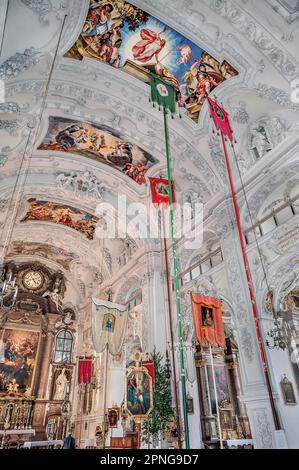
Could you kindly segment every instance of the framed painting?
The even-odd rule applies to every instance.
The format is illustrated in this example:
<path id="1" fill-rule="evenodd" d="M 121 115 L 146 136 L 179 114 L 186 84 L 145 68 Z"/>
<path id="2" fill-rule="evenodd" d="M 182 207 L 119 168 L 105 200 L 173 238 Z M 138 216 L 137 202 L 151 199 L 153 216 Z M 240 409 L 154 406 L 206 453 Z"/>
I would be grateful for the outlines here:
<path id="1" fill-rule="evenodd" d="M 153 391 L 152 378 L 145 367 L 130 367 L 126 375 L 126 385 L 125 389 L 126 393 L 125 402 L 126 409 L 130 415 L 134 418 L 135 421 L 141 421 L 147 417 L 151 412 L 153 408 Z"/>
<path id="2" fill-rule="evenodd" d="M 280 383 L 285 404 L 288 405 L 296 405 L 297 403 L 293 386 L 292 382 L 285 376 Z"/>
<path id="3" fill-rule="evenodd" d="M 221 425 L 222 429 L 226 431 L 233 430 L 233 421 L 232 410 L 230 409 L 220 409 L 220 417 Z"/>
<path id="4" fill-rule="evenodd" d="M 230 396 L 227 378 L 225 371 L 225 366 L 215 366 L 214 369 L 215 372 L 216 390 L 218 405 L 220 406 L 224 406 L 230 403 Z M 216 402 L 215 391 L 213 385 L 212 365 L 207 365 L 208 383 L 210 396 L 211 398 L 212 413 L 216 415 Z"/>
<path id="5" fill-rule="evenodd" d="M 117 428 L 118 426 L 118 424 L 120 412 L 119 408 L 109 408 L 108 410 L 108 414 L 107 419 L 108 417 L 108 422 L 109 428 Z"/>
<path id="6" fill-rule="evenodd" d="M 188 394 L 186 397 L 187 405 L 187 413 L 190 414 L 194 414 L 194 401 L 192 396 Z"/>
<path id="7" fill-rule="evenodd" d="M 19 393 L 23 393 L 32 388 L 40 338 L 40 333 L 35 331 L 9 329 L 5 329 L 3 339 L 5 347 L 4 350 L 4 362 L 0 364 L 0 393 L 6 394 L 10 389 L 10 385 L 14 380 L 16 385 L 14 391 Z"/>

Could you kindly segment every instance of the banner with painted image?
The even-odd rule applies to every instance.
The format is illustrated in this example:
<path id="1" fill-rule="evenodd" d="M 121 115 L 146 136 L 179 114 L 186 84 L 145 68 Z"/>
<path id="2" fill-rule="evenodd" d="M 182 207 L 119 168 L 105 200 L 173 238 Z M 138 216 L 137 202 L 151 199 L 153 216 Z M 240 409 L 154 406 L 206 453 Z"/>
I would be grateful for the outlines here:
<path id="1" fill-rule="evenodd" d="M 94 348 L 98 353 L 103 352 L 107 345 L 110 353 L 114 356 L 121 352 L 127 328 L 128 314 L 128 306 L 116 304 L 112 302 L 99 299 L 92 298 L 92 331 Z"/>
<path id="2" fill-rule="evenodd" d="M 196 338 L 200 345 L 207 348 L 208 346 L 225 348 L 225 339 L 224 328 L 222 318 L 222 304 L 220 299 L 205 296 L 195 293 L 191 293 L 191 299 L 192 309 L 195 331 Z"/>

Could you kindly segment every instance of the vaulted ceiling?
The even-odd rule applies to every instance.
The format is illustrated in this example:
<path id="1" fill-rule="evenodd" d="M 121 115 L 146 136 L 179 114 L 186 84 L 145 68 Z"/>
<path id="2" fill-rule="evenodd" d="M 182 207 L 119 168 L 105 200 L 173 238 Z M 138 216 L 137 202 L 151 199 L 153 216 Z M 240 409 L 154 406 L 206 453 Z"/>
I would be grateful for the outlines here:
<path id="1" fill-rule="evenodd" d="M 149 201 L 149 185 L 134 179 L 111 163 L 117 161 L 117 152 L 108 154 L 107 148 L 121 149 L 122 155 L 129 152 L 137 162 L 147 165 L 146 177 L 166 173 L 162 114 L 149 102 L 150 86 L 130 73 L 116 61 L 126 56 L 125 43 L 115 39 L 116 49 L 105 51 L 100 46 L 96 54 L 93 43 L 80 42 L 83 59 L 77 60 L 69 52 L 85 29 L 92 39 L 92 23 L 86 22 L 90 0 L 12 0 L 1 2 L 2 18 L 0 33 L 3 37 L 0 67 L 0 79 L 4 81 L 5 98 L 0 100 L 0 199 L 1 247 L 9 240 L 8 257 L 21 261 L 36 258 L 63 271 L 70 283 L 69 298 L 78 303 L 104 279 L 111 276 L 114 270 L 123 269 L 126 250 L 136 253 L 142 246 L 139 240 L 110 241 L 103 247 L 102 241 L 86 232 L 84 223 L 94 216 L 97 205 L 102 201 L 116 203 L 119 191 L 131 201 Z M 299 105 L 291 99 L 291 82 L 299 76 L 298 35 L 298 11 L 292 2 L 269 0 L 262 1 L 199 0 L 135 0 L 133 4 L 151 17 L 142 27 L 157 28 L 162 23 L 167 26 L 165 36 L 176 49 L 187 43 L 196 51 L 202 49 L 220 63 L 228 62 L 238 73 L 219 84 L 214 92 L 228 110 L 238 143 L 237 151 L 244 180 L 251 187 L 262 186 L 261 176 L 269 167 L 286 139 L 294 142 Z M 213 135 L 207 106 L 204 102 L 197 120 L 193 120 L 181 109 L 182 117 L 169 120 L 171 152 L 177 197 L 180 202 L 190 190 L 205 206 L 205 215 L 209 218 L 215 207 L 228 195 L 222 154 L 217 137 Z M 278 121 L 281 135 L 273 139 L 271 150 L 263 159 L 256 160 L 252 150 L 251 131 L 274 116 L 273 135 Z M 67 15 L 49 88 L 46 93 L 47 78 L 51 68 L 63 21 Z M 42 221 L 44 211 L 60 208 L 60 220 L 55 223 Z M 114 6 L 114 11 L 131 13 L 128 2 L 112 0 L 103 3 Z M 78 141 L 74 149 L 62 131 L 75 125 L 68 135 L 75 134 Z M 130 40 L 130 28 L 127 22 L 122 32 L 116 26 L 114 33 Z M 79 223 L 74 228 L 66 221 L 68 207 Z M 28 217 L 29 199 L 33 210 L 39 210 L 42 217 Z M 104 61 L 95 57 L 106 52 Z M 175 65 L 170 61 L 166 63 L 169 69 Z M 52 209 L 45 205 L 44 201 L 52 203 Z M 87 126 L 89 136 L 84 135 Z"/>

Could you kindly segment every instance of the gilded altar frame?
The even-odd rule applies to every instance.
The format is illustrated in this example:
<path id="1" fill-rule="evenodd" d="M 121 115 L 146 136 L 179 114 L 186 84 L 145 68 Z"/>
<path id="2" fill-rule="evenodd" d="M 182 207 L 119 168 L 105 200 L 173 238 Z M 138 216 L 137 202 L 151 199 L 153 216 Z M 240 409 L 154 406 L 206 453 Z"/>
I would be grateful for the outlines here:
<path id="1" fill-rule="evenodd" d="M 140 422 L 147 419 L 150 414 L 153 410 L 153 387 L 152 378 L 149 373 L 147 368 L 142 366 L 138 367 L 137 366 L 133 367 L 133 366 L 128 368 L 125 379 L 125 407 L 126 411 L 136 422 Z M 149 406 L 145 413 L 140 413 L 136 414 L 132 413 L 131 408 L 128 402 L 128 394 L 129 382 L 130 378 L 140 381 L 142 376 L 142 382 L 144 385 L 145 379 L 147 380 L 146 384 L 148 384 Z M 138 388 L 137 382 L 136 387 Z"/>

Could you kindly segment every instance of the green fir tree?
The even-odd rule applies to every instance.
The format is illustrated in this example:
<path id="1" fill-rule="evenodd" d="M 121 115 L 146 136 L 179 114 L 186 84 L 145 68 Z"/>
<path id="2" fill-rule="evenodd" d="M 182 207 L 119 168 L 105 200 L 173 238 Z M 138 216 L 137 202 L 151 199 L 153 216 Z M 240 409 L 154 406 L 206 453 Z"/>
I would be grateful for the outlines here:
<path id="1" fill-rule="evenodd" d="M 159 432 L 164 432 L 169 421 L 174 415 L 174 410 L 172 404 L 171 377 L 171 373 L 168 360 L 165 361 L 163 355 L 159 352 L 154 351 L 150 358 L 154 362 L 155 378 L 153 402 L 153 409 L 149 419 L 149 428 L 147 422 L 144 422 L 143 427 L 143 441 L 147 443 L 148 437 L 148 430 L 152 439 L 156 440 L 159 436 Z"/>

